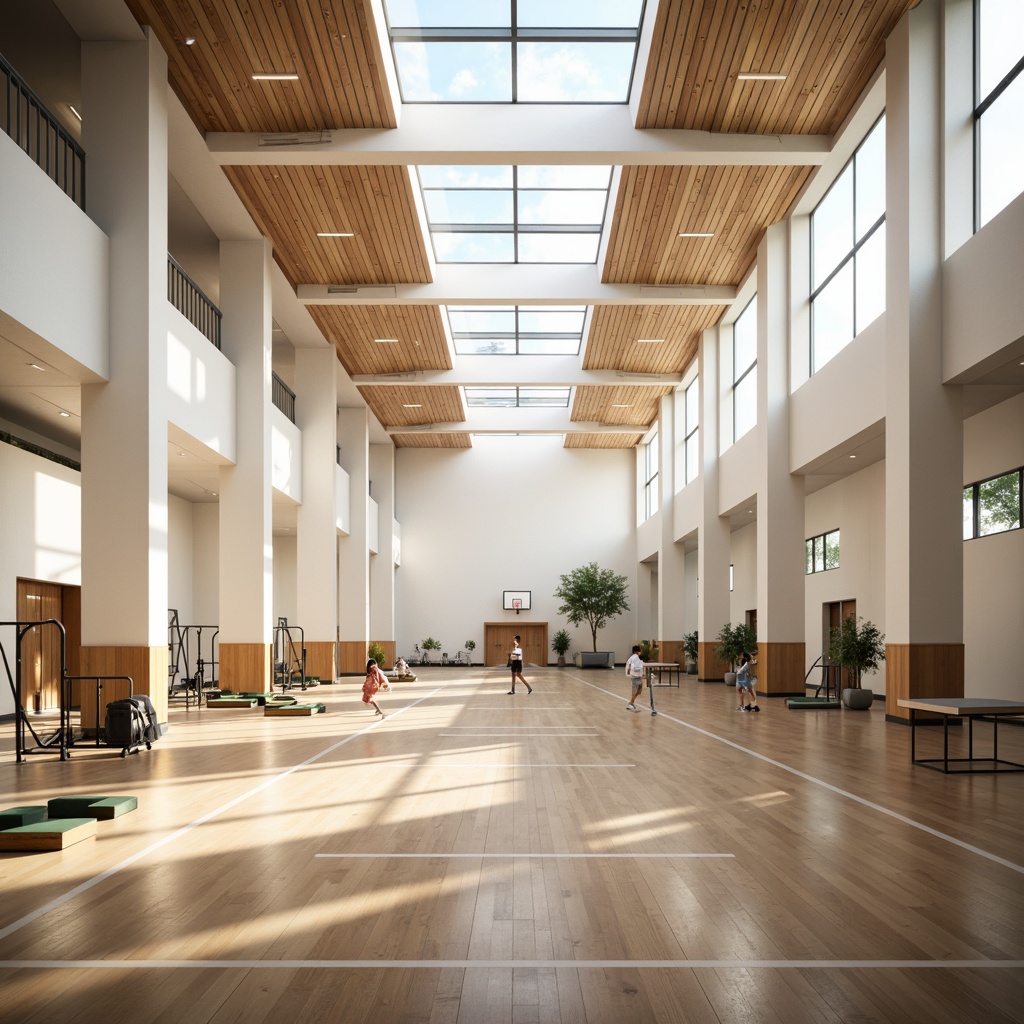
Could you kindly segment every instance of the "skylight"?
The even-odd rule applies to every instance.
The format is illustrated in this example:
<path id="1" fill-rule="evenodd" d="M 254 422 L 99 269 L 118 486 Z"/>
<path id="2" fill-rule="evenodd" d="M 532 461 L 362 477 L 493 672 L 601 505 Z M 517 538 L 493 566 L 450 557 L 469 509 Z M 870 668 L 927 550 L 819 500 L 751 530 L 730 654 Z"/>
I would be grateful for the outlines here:
<path id="1" fill-rule="evenodd" d="M 438 263 L 596 263 L 602 228 L 607 207 L 612 168 L 608 166 L 432 166 L 419 166 L 418 171 L 435 257 Z"/>
<path id="2" fill-rule="evenodd" d="M 499 102 L 624 103 L 628 100 L 645 0 L 454 0 L 385 0 L 386 12 L 403 101 L 442 103 Z"/>
<path id="3" fill-rule="evenodd" d="M 509 386 L 507 387 L 465 387 L 464 392 L 467 407 L 514 408 L 542 407 L 547 408 L 568 408 L 571 388 L 567 387 L 525 387 Z"/>
<path id="4" fill-rule="evenodd" d="M 544 355 L 578 355 L 581 348 L 586 306 L 449 306 L 447 310 L 451 334 L 457 355 L 497 354 Z"/>

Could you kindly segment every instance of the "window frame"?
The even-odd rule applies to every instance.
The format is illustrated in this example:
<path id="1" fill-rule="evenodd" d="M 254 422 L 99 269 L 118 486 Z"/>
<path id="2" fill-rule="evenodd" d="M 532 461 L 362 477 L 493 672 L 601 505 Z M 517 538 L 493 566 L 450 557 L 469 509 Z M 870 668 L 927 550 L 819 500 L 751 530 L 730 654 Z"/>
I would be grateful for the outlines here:
<path id="1" fill-rule="evenodd" d="M 969 489 L 972 493 L 972 531 L 970 537 L 963 537 L 964 542 L 996 536 L 1024 528 L 1024 467 L 1018 467 L 972 483 L 963 485 L 964 497 Z M 980 533 L 981 519 L 981 489 L 983 485 L 1017 474 L 1018 507 L 1017 525 L 985 533 Z"/>
<path id="2" fill-rule="evenodd" d="M 808 219 L 808 247 L 809 251 L 808 272 L 809 341 L 808 352 L 808 376 L 813 377 L 817 371 L 815 367 L 815 335 L 814 302 L 852 261 L 851 317 L 853 328 L 852 342 L 866 325 L 858 324 L 857 315 L 858 306 L 857 295 L 858 280 L 857 257 L 862 249 L 871 241 L 886 222 L 887 209 L 867 228 L 861 237 L 857 237 L 858 156 L 868 141 L 887 117 L 884 109 L 864 135 L 847 162 L 842 167 L 825 193 L 812 209 Z M 851 171 L 851 204 L 849 215 L 851 228 L 852 246 L 815 288 L 814 282 L 815 263 L 814 258 L 815 243 L 814 216 L 833 192 L 849 167 Z M 883 176 L 887 170 L 883 159 Z M 831 360 L 826 360 L 818 370 Z"/>
<path id="3" fill-rule="evenodd" d="M 656 429 L 644 446 L 644 521 L 648 520 L 659 511 L 659 504 L 657 488 L 660 467 L 658 430 Z"/>
<path id="4" fill-rule="evenodd" d="M 835 570 L 841 568 L 841 559 L 840 554 L 841 546 L 840 535 L 842 530 L 838 527 L 813 536 L 805 540 L 805 576 L 815 575 L 819 573 Z M 829 538 L 835 536 L 835 564 L 829 565 Z M 816 555 L 820 548 L 821 554 L 821 568 L 817 568 L 817 559 Z M 809 549 L 811 557 L 808 561 L 807 554 Z"/>
<path id="5" fill-rule="evenodd" d="M 699 431 L 700 425 L 699 391 L 694 393 L 694 423 L 692 429 L 689 428 L 689 396 L 691 389 L 697 388 L 699 384 L 698 376 L 683 390 L 684 432 L 683 441 L 684 463 L 683 471 L 684 479 L 684 486 L 696 479 L 700 471 Z M 693 459 L 694 464 L 691 471 L 690 446 L 691 438 L 694 442 L 695 451 Z"/>
<path id="6" fill-rule="evenodd" d="M 732 405 L 732 439 L 733 445 L 757 425 L 757 419 L 756 406 L 753 424 L 741 435 L 737 435 L 737 408 L 736 391 L 752 371 L 756 374 L 757 367 L 756 328 L 756 312 L 757 294 L 755 293 L 747 303 L 732 325 L 732 375 L 733 379 L 731 387 Z M 737 378 L 736 347 L 736 328 L 748 314 L 754 316 L 754 329 L 755 339 L 754 358 Z"/>

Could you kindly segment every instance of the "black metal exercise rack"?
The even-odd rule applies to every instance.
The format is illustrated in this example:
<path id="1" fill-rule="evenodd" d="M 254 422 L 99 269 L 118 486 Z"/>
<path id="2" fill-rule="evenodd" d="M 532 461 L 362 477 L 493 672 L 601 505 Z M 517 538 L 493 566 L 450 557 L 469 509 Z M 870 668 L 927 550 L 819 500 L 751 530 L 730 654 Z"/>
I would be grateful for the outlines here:
<path id="1" fill-rule="evenodd" d="M 303 691 L 307 688 L 305 667 L 306 663 L 306 653 L 303 628 L 298 626 L 289 626 L 286 619 L 280 618 L 274 632 L 273 656 L 274 660 L 274 686 L 280 686 L 283 692 L 295 684 L 296 676 Z M 299 634 L 297 644 L 293 633 Z"/>
<path id="2" fill-rule="evenodd" d="M 203 695 L 216 687 L 218 664 L 217 649 L 219 626 L 207 624 L 180 625 L 177 609 L 169 609 L 168 676 L 168 700 L 183 699 L 187 709 L 194 701 L 198 708 L 202 706 Z"/>
<path id="3" fill-rule="evenodd" d="M 74 743 L 71 721 L 71 682 L 66 673 L 66 633 L 63 625 L 59 620 L 50 618 L 45 620 L 0 622 L 0 627 L 14 627 L 16 636 L 15 655 L 15 672 L 13 676 L 6 651 L 0 641 L 0 653 L 15 704 L 15 727 L 16 761 L 20 764 L 26 754 L 47 753 L 59 749 L 60 761 L 67 761 L 70 756 L 69 749 Z M 33 628 L 47 626 L 55 627 L 59 631 L 60 645 L 60 673 L 59 728 L 47 738 L 41 738 L 33 727 L 25 708 L 23 699 L 22 644 L 25 635 Z M 35 742 L 33 747 L 26 746 L 26 733 L 30 733 Z"/>

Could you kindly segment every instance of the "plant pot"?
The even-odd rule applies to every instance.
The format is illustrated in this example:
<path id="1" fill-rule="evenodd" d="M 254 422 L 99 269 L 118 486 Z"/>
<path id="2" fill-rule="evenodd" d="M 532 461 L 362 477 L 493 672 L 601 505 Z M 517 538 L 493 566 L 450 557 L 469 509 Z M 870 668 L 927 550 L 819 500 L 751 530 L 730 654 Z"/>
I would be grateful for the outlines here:
<path id="1" fill-rule="evenodd" d="M 856 710 L 864 710 L 870 708 L 873 701 L 873 690 L 862 688 L 844 688 L 841 692 L 841 699 L 844 706 L 849 709 Z"/>
<path id="2" fill-rule="evenodd" d="M 557 660 L 557 667 L 561 668 L 565 667 L 566 663 L 564 655 L 559 654 Z"/>
<path id="3" fill-rule="evenodd" d="M 697 670 L 697 663 L 693 661 L 685 661 L 685 670 L 686 674 L 696 674 Z"/>
<path id="4" fill-rule="evenodd" d="M 736 686 L 737 673 L 729 671 L 724 673 L 724 681 L 726 686 Z"/>

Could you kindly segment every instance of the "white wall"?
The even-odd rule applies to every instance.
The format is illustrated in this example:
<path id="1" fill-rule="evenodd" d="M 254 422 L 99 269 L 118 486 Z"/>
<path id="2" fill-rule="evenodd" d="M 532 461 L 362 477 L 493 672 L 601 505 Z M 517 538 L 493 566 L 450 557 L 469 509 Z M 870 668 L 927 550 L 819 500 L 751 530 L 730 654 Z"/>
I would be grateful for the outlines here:
<path id="1" fill-rule="evenodd" d="M 303 627 L 297 616 L 297 541 L 294 535 L 288 536 L 273 536 L 273 621 L 275 626 L 279 617 L 286 617 L 290 625 Z"/>
<path id="2" fill-rule="evenodd" d="M 822 652 L 822 608 L 824 604 L 845 600 L 856 600 L 857 615 L 872 622 L 885 633 L 885 462 L 881 461 L 808 496 L 805 503 L 805 533 L 807 538 L 840 529 L 840 567 L 805 576 L 805 670 L 809 669 Z M 865 678 L 864 685 L 881 694 L 885 692 L 885 670 L 884 663 L 878 672 Z"/>
<path id="3" fill-rule="evenodd" d="M 965 696 L 1024 700 L 1024 674 L 1020 669 L 1017 651 L 1021 626 L 1024 621 L 1024 530 L 1019 529 L 964 542 L 964 598 Z M 969 484 L 1024 466 L 1024 395 L 1020 395 L 965 421 L 964 454 L 964 483 Z"/>
<path id="4" fill-rule="evenodd" d="M 81 585 L 80 476 L 78 472 L 0 441 L 0 554 L 0 622 L 17 621 L 16 578 L 20 577 L 72 585 Z M 0 665 L 0 715 L 14 714 L 14 704 L 4 670 Z M 14 627 L 2 627 L 0 636 L 13 674 L 16 652 Z"/>
<path id="5" fill-rule="evenodd" d="M 410 655 L 414 644 L 429 634 L 441 640 L 445 651 L 457 651 L 467 638 L 477 641 L 476 660 L 481 660 L 484 621 L 516 621 L 515 614 L 501 609 L 503 589 L 532 590 L 533 608 L 521 614 L 521 621 L 548 621 L 550 635 L 565 626 L 573 637 L 573 651 L 593 649 L 588 628 L 569 626 L 557 613 L 559 576 L 592 561 L 627 577 L 630 612 L 611 621 L 598 635 L 598 649 L 615 651 L 616 659 L 624 662 L 636 637 L 635 457 L 633 450 L 579 450 L 563 448 L 561 437 L 475 437 L 472 450 L 397 449 L 396 456 L 396 516 L 402 524 L 402 566 L 396 570 L 396 636 L 399 654 Z"/>
<path id="6" fill-rule="evenodd" d="M 195 506 L 190 502 L 169 494 L 168 501 L 168 608 L 177 609 L 179 625 L 196 624 L 193 611 L 193 510 Z"/>
<path id="7" fill-rule="evenodd" d="M 192 506 L 192 535 L 193 539 L 192 562 L 192 594 L 193 622 L 197 624 L 219 624 L 219 503 L 197 503 Z"/>
<path id="8" fill-rule="evenodd" d="M 730 623 L 746 623 L 746 612 L 757 608 L 757 527 L 755 522 L 731 533 L 731 561 L 734 567 L 734 588 L 730 595 Z"/>

